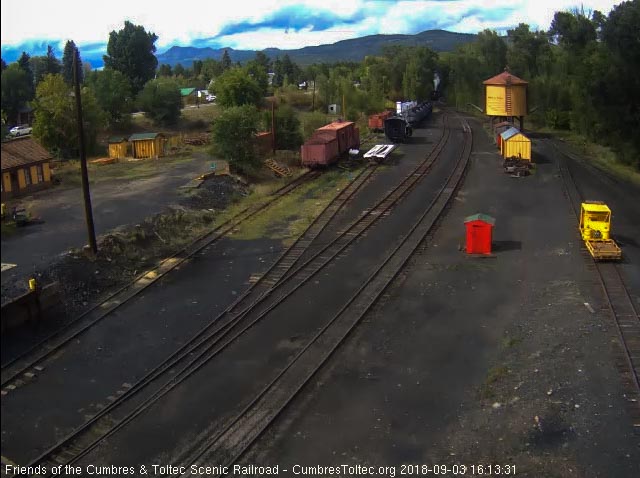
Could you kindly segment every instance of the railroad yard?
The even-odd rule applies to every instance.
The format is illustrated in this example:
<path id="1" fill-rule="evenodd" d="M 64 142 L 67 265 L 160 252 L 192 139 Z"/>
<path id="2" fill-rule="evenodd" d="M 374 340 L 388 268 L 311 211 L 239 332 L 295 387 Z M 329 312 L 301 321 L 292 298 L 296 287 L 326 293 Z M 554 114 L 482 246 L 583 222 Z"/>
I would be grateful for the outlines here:
<path id="1" fill-rule="evenodd" d="M 481 120 L 440 105 L 382 164 L 362 161 L 350 170 L 322 169 L 306 172 L 269 196 L 268 200 L 243 210 L 111 296 L 42 343 L 22 343 L 2 355 L 2 465 L 35 466 L 117 466 L 121 477 L 131 467 L 165 465 L 155 476 L 218 476 L 222 472 L 196 473 L 189 466 L 278 466 L 280 475 L 293 476 L 292 466 L 385 466 L 418 465 L 410 474 L 453 476 L 465 466 L 464 477 L 509 475 L 532 477 L 635 477 L 640 473 L 640 319 L 640 189 L 600 172 L 554 138 L 531 134 L 534 168 L 531 175 L 504 174 L 503 160 Z M 586 200 L 604 200 L 613 212 L 612 234 L 624 253 L 621 263 L 593 262 L 578 232 L 579 205 Z M 242 229 L 304 187 L 303 200 L 332 191 L 300 237 L 281 240 L 297 217 L 289 213 L 269 226 L 270 235 L 243 235 Z M 491 255 L 465 255 L 465 218 L 479 212 L 495 218 Z M 321 181 L 336 173 L 340 183 Z"/>

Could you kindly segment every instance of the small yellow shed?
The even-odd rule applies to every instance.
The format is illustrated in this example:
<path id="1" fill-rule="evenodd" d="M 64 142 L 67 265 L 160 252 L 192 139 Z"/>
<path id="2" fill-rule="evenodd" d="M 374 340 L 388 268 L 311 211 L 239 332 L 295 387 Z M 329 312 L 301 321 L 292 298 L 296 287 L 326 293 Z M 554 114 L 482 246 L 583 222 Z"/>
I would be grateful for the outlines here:
<path id="1" fill-rule="evenodd" d="M 127 149 L 128 143 L 126 137 L 119 136 L 115 136 L 108 139 L 108 150 L 109 158 L 114 158 L 121 159 L 127 157 Z"/>
<path id="2" fill-rule="evenodd" d="M 156 158 L 164 156 L 166 153 L 166 148 L 167 140 L 164 134 L 160 133 L 140 133 L 138 134 L 134 134 L 129 137 L 129 141 L 132 145 L 133 157 L 138 159 L 149 158 Z"/>
<path id="3" fill-rule="evenodd" d="M 531 140 L 515 127 L 513 127 L 501 133 L 501 142 L 500 140 L 501 153 L 504 158 L 516 158 L 531 161 Z"/>

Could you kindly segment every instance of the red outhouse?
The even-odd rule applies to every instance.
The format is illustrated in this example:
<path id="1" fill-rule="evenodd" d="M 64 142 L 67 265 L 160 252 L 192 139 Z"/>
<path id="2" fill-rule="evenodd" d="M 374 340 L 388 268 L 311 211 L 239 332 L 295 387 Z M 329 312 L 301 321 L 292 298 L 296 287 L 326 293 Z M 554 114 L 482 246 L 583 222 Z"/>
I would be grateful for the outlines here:
<path id="1" fill-rule="evenodd" d="M 485 214 L 479 213 L 466 217 L 464 221 L 466 230 L 466 250 L 467 254 L 491 254 L 492 232 L 495 222 L 494 218 Z"/>

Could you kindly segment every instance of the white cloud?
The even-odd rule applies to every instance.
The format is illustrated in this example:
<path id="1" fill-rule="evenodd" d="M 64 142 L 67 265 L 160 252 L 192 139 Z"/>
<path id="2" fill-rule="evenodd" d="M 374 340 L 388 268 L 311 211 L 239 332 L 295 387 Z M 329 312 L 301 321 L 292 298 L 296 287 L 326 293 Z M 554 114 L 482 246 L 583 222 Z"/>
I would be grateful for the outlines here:
<path id="1" fill-rule="evenodd" d="M 347 38 L 374 33 L 411 33 L 431 19 L 444 25 L 447 18 L 458 19 L 461 13 L 473 8 L 487 11 L 507 6 L 518 6 L 519 10 L 503 19 L 482 19 L 472 16 L 446 27 L 455 31 L 473 32 L 484 28 L 523 22 L 547 29 L 555 11 L 570 8 L 582 4 L 588 9 L 598 9 L 606 13 L 616 2 L 608 0 L 501 0 L 401 1 L 397 2 L 368 0 L 247 0 L 220 2 L 204 0 L 168 4 L 157 0 L 114 0 L 104 3 L 74 0 L 29 0 L 28 5 L 15 1 L 3 1 L 0 6 L 1 14 L 0 40 L 3 46 L 16 45 L 31 40 L 60 40 L 73 39 L 77 44 L 106 43 L 110 31 L 120 29 L 126 19 L 141 25 L 160 36 L 157 45 L 160 51 L 173 44 L 188 44 L 195 39 L 215 37 L 225 25 L 247 21 L 256 23 L 285 6 L 303 5 L 312 10 L 323 9 L 346 19 L 363 7 L 369 15 L 358 24 L 342 27 L 338 25 L 326 32 L 314 32 L 307 30 L 288 35 L 263 29 L 231 35 L 227 38 L 235 48 L 263 48 L 273 46 L 292 48 L 313 44 L 328 43 Z"/>

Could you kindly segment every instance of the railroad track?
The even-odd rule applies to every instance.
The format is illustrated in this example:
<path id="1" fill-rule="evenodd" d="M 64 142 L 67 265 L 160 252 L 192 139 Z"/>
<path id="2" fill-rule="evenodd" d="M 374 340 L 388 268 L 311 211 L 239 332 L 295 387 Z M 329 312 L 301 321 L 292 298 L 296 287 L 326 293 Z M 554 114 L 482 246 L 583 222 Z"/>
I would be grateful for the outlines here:
<path id="1" fill-rule="evenodd" d="M 155 268 L 139 275 L 131 282 L 118 290 L 101 302 L 79 316 L 63 328 L 50 335 L 20 355 L 2 365 L 2 381 L 0 385 L 5 395 L 42 372 L 46 361 L 62 349 L 65 345 L 79 336 L 171 271 L 190 259 L 197 253 L 226 235 L 245 221 L 263 211 L 275 202 L 309 181 L 318 177 L 321 173 L 317 171 L 309 171 L 273 192 L 271 198 L 263 204 L 255 207 L 247 207 L 209 232 L 202 235 L 190 244 L 162 262 Z"/>
<path id="2" fill-rule="evenodd" d="M 616 263 L 595 261 L 584 246 L 581 253 L 590 263 L 590 268 L 597 276 L 598 282 L 603 292 L 607 308 L 615 327 L 621 348 L 617 363 L 625 391 L 634 428 L 640 434 L 640 317 L 631 297 L 620 271 L 620 266 Z M 559 153 L 560 159 L 558 165 L 567 193 L 573 214 L 576 220 L 576 229 L 581 204 L 584 198 L 572 175 L 565 158 L 567 154 L 548 141 L 551 146 Z"/>
<path id="3" fill-rule="evenodd" d="M 405 196 L 430 169 L 449 139 L 450 132 L 447 126 L 432 152 L 397 186 L 393 189 L 370 210 L 307 261 L 293 268 L 312 239 L 305 234 L 285 252 L 277 262 L 256 283 L 212 322 L 200 331 L 180 349 L 86 422 L 34 460 L 30 465 L 73 464 L 90 452 L 104 440 L 133 420 L 163 396 L 189 377 L 233 342 L 334 259 Z M 307 231 L 311 231 L 310 236 L 319 234 L 341 207 L 366 181 L 378 166 L 369 166 L 320 214 L 328 218 L 324 227 L 321 220 L 312 223 Z M 168 381 L 160 384 L 158 379 L 168 377 Z M 147 394 L 142 396 L 143 389 Z"/>
<path id="4" fill-rule="evenodd" d="M 392 283 L 422 242 L 432 230 L 461 183 L 470 155 L 472 143 L 471 131 L 466 121 L 462 120 L 465 133 L 465 140 L 463 149 L 452 172 L 433 200 L 413 227 L 339 312 L 330 319 L 278 374 L 233 420 L 214 436 L 205 436 L 186 455 L 179 458 L 177 462 L 188 468 L 192 465 L 201 466 L 214 463 L 220 466 L 232 466 L 269 427 L 327 361 Z M 199 476 L 188 472 L 177 476 Z"/>

